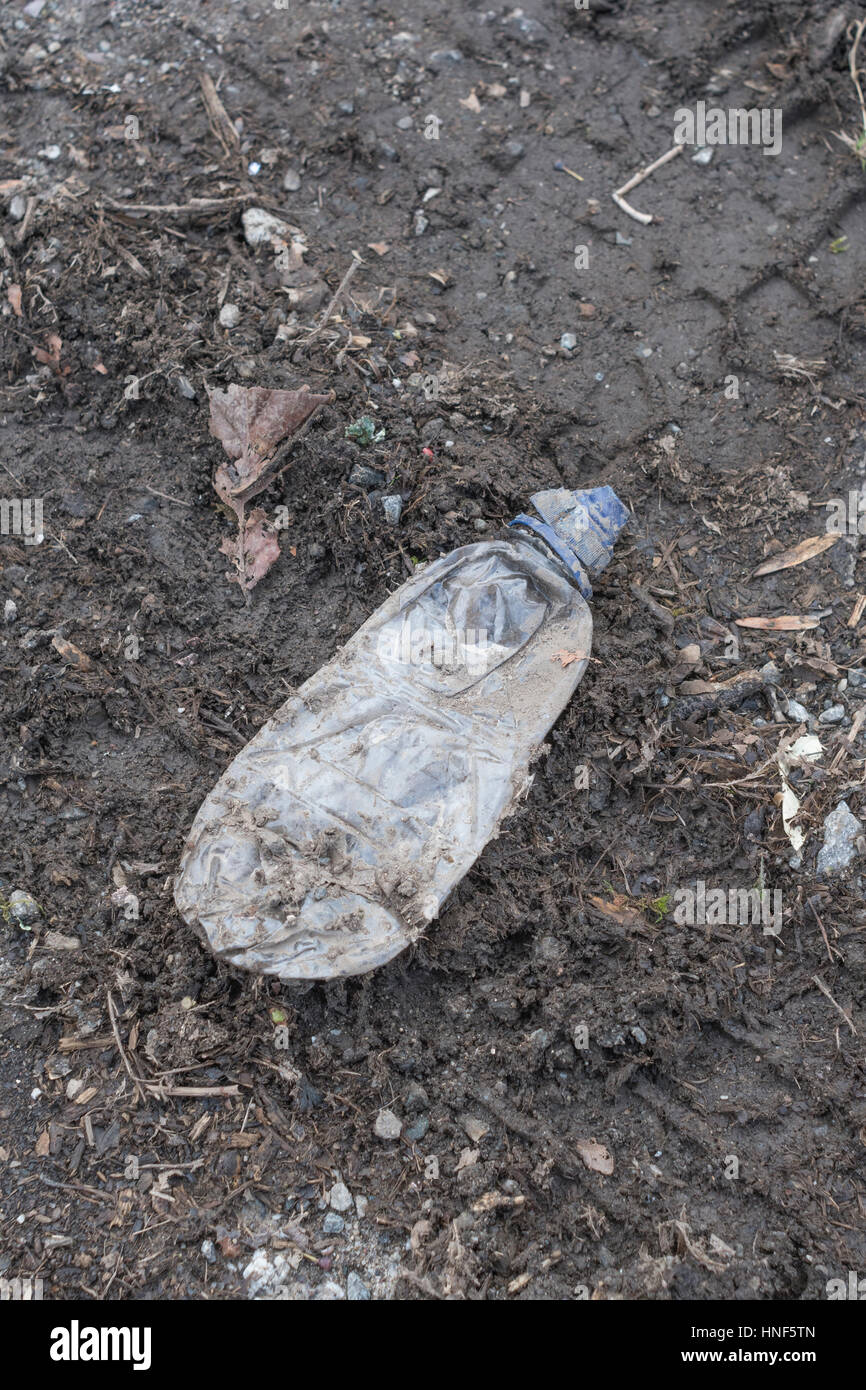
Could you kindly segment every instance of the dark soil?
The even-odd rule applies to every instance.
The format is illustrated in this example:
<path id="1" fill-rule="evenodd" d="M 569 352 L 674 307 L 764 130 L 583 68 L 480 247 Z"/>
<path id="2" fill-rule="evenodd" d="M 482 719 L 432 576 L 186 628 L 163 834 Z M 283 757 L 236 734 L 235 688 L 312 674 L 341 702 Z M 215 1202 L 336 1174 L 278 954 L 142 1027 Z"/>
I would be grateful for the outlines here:
<path id="1" fill-rule="evenodd" d="M 454 3 L 203 3 L 49 0 L 35 16 L 18 0 L 2 10 L 0 493 L 44 500 L 44 542 L 0 536 L 0 598 L 18 609 L 0 635 L 0 899 L 0 1176 L 0 1274 L 42 1277 L 46 1298 L 335 1297 L 353 1271 L 374 1298 L 823 1299 L 827 1280 L 866 1269 L 863 860 L 830 879 L 815 874 L 824 818 L 842 799 L 865 818 L 861 627 L 848 625 L 865 578 L 857 533 L 798 567 L 752 579 L 757 564 L 825 528 L 825 503 L 860 486 L 866 471 L 866 172 L 837 135 L 862 128 L 844 29 L 831 3 L 590 0 L 476 10 Z M 541 487 L 613 484 L 635 517 L 594 597 L 596 661 L 552 733 L 532 790 L 418 946 L 369 976 L 301 991 L 224 968 L 176 915 L 170 885 L 195 810 L 237 750 L 420 562 L 497 530 Z M 210 484 L 221 450 L 208 431 L 207 388 L 232 382 L 335 392 L 262 504 L 283 522 L 281 559 L 245 602 L 219 549 L 233 529 Z M 671 146 L 675 110 L 698 100 L 784 110 L 783 153 L 721 146 L 704 167 L 687 151 L 628 195 L 654 221 L 643 227 L 615 208 L 610 193 Z M 781 820 L 776 749 L 798 726 L 777 703 L 789 696 L 813 713 L 841 703 L 844 722 L 820 726 L 822 760 L 793 774 L 807 839 L 797 868 Z M 673 917 L 674 894 L 695 884 L 781 890 L 784 924 L 778 939 L 754 925 L 682 926 Z M 261 205 L 304 231 L 310 275 L 294 308 L 269 250 L 246 244 L 241 211 Z M 323 1201 L 338 1180 L 369 1205 L 326 1234 Z M 804 632 L 737 629 L 738 616 L 821 615 Z M 732 697 L 693 686 L 757 671 L 774 660 L 780 686 L 755 676 Z M 210 73 L 239 139 L 208 119 L 199 74 Z M 321 333 L 305 344 L 355 254 L 364 261 Z M 7 905 L 14 889 L 33 894 L 42 914 L 25 932 Z M 344 432 L 362 414 L 374 415 L 386 438 L 363 449 Z M 382 1107 L 404 1122 L 399 1141 L 373 1134 Z M 371 492 L 348 479 L 358 461 L 386 475 Z M 613 1174 L 586 1166 L 590 1139 L 610 1150 Z M 381 508 L 387 492 L 404 497 L 396 527 Z M 439 378 L 438 400 L 413 376 Z"/>

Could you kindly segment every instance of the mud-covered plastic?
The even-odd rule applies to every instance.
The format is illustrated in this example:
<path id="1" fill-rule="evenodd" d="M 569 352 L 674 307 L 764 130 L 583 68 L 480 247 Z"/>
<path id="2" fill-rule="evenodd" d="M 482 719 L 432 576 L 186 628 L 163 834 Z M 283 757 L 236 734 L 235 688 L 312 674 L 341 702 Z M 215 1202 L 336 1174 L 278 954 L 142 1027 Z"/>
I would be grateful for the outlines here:
<path id="1" fill-rule="evenodd" d="M 175 885 L 175 903 L 186 922 L 202 929 L 215 953 L 234 965 L 296 981 L 361 974 L 388 961 L 420 935 L 531 783 L 531 763 L 585 671 L 592 638 L 590 578 L 605 566 L 628 513 L 609 486 L 585 491 L 551 490 L 532 496 L 537 516 L 521 514 L 506 537 L 464 546 L 426 566 L 388 598 L 327 665 L 305 682 L 234 759 L 195 817 Z"/>

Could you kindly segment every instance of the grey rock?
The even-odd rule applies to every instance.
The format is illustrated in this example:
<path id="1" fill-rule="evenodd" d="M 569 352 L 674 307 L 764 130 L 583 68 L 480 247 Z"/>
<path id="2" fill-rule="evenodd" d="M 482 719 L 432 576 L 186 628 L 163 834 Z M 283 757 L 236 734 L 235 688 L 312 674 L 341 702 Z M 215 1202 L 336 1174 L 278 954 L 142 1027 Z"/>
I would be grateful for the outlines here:
<path id="1" fill-rule="evenodd" d="M 397 120 L 397 128 L 401 130 L 409 130 L 413 128 L 413 118 L 407 115 Z"/>
<path id="2" fill-rule="evenodd" d="M 845 708 L 842 704 L 838 704 L 822 711 L 818 718 L 821 725 L 832 725 L 841 723 L 844 719 L 846 713 Z"/>
<path id="3" fill-rule="evenodd" d="M 329 1280 L 318 1286 L 312 1296 L 312 1301 L 336 1301 L 341 1300 L 345 1297 L 344 1292 L 341 1286 L 335 1282 Z"/>
<path id="4" fill-rule="evenodd" d="M 301 179 L 297 170 L 292 168 L 286 171 L 283 180 L 283 186 L 284 190 L 292 192 L 297 191 L 300 187 L 301 183 Z"/>
<path id="5" fill-rule="evenodd" d="M 390 1109 L 382 1109 L 377 1115 L 374 1126 L 374 1131 L 377 1137 L 385 1141 L 395 1140 L 399 1138 L 402 1130 L 402 1123 Z"/>
<path id="6" fill-rule="evenodd" d="M 780 685 L 782 678 L 782 673 L 773 661 L 769 661 L 764 666 L 759 669 L 759 674 L 766 683 L 775 686 Z"/>
<path id="7" fill-rule="evenodd" d="M 249 208 L 243 213 L 242 220 L 245 238 L 249 246 L 254 247 L 271 242 L 273 237 L 288 241 L 291 237 L 290 227 L 284 221 L 265 209 L 253 206 Z"/>
<path id="8" fill-rule="evenodd" d="M 422 1115 L 417 1118 L 412 1124 L 407 1127 L 404 1133 L 406 1138 L 413 1142 L 417 1142 L 424 1138 L 429 1128 L 429 1117 Z"/>
<path id="9" fill-rule="evenodd" d="M 41 914 L 41 910 L 32 895 L 24 890 L 16 889 L 10 895 L 8 902 L 9 911 L 12 917 L 23 927 L 28 927 L 39 920 Z"/>
<path id="10" fill-rule="evenodd" d="M 384 474 L 364 464 L 356 463 L 351 470 L 349 477 L 349 482 L 367 491 L 371 491 L 383 485 L 385 480 Z"/>
<path id="11" fill-rule="evenodd" d="M 344 1218 L 335 1212 L 329 1212 L 324 1219 L 322 1228 L 324 1234 L 339 1234 L 344 1230 L 345 1224 Z"/>
<path id="12" fill-rule="evenodd" d="M 371 1297 L 370 1293 L 358 1275 L 355 1271 L 351 1271 L 348 1276 L 347 1281 L 347 1299 L 350 1301 L 369 1301 Z"/>
<path id="13" fill-rule="evenodd" d="M 216 1248 L 212 1239 L 206 1239 L 202 1242 L 201 1249 L 201 1253 L 208 1264 L 215 1264 L 217 1257 Z"/>
<path id="14" fill-rule="evenodd" d="M 414 1111 L 423 1109 L 429 1105 L 429 1097 L 424 1087 L 413 1083 L 409 1088 L 405 1097 L 404 1104 L 407 1110 Z"/>
<path id="15" fill-rule="evenodd" d="M 353 1204 L 351 1194 L 344 1183 L 338 1181 L 331 1189 L 329 1196 L 329 1204 L 332 1210 L 336 1212 L 344 1212 L 350 1210 Z"/>
<path id="16" fill-rule="evenodd" d="M 564 349 L 571 351 L 576 347 L 577 343 L 576 335 L 570 332 L 566 332 L 561 335 L 560 342 L 560 346 Z"/>
<path id="17" fill-rule="evenodd" d="M 789 718 L 798 722 L 802 722 L 811 723 L 812 717 L 807 709 L 798 701 L 789 698 L 786 703 L 786 711 Z"/>
<path id="18" fill-rule="evenodd" d="M 6 599 L 4 603 L 4 620 L 6 624 L 12 624 L 18 619 L 18 608 L 13 599 Z"/>
<path id="19" fill-rule="evenodd" d="M 390 524 L 395 525 L 399 522 L 402 511 L 402 499 L 398 494 L 386 496 L 382 500 L 382 504 L 386 519 Z"/>
<path id="20" fill-rule="evenodd" d="M 863 825 L 852 813 L 846 801 L 842 800 L 824 821 L 824 843 L 817 857 L 816 870 L 817 875 L 828 875 L 842 871 L 849 866 L 856 853 L 856 841 L 863 831 Z"/>

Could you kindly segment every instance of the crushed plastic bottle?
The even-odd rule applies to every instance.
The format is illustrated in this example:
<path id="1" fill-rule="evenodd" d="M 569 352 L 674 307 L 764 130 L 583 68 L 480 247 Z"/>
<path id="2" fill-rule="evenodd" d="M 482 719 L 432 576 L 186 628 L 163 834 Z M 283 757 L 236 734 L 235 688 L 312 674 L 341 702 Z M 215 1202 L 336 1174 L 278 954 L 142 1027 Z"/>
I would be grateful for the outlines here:
<path id="1" fill-rule="evenodd" d="M 291 979 L 321 979 L 360 974 L 388 961 L 419 937 L 533 781 L 530 765 L 584 673 L 591 646 L 590 579 L 606 565 L 628 513 L 609 486 L 584 491 L 550 490 L 531 497 L 538 516 L 519 515 L 506 536 L 465 546 L 427 565 L 389 597 L 327 665 L 305 682 L 234 759 L 195 817 L 175 885 L 175 902 L 186 923 L 201 927 L 215 953 L 234 965 Z"/>

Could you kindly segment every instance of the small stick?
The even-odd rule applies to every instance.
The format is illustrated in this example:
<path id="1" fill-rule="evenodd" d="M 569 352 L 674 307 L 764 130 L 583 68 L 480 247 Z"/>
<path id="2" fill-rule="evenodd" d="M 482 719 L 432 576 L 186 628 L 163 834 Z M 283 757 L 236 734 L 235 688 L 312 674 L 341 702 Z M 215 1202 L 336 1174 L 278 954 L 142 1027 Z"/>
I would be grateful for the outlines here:
<path id="1" fill-rule="evenodd" d="M 641 170 L 611 195 L 616 205 L 628 215 L 642 224 L 647 225 L 653 221 L 652 215 L 639 212 L 625 201 L 624 195 L 644 181 L 649 175 L 681 153 L 684 147 L 681 143 L 671 149 L 658 159 Z"/>
<path id="2" fill-rule="evenodd" d="M 857 1037 L 857 1031 L 848 1015 L 837 1002 L 833 997 L 825 983 L 817 975 L 813 975 L 812 980 L 826 997 L 838 1011 L 850 1028 L 853 1035 Z"/>
<path id="3" fill-rule="evenodd" d="M 351 279 L 361 262 L 353 258 L 351 263 L 320 320 L 304 343 L 305 346 L 311 343 L 323 330 L 335 309 Z"/>
<path id="4" fill-rule="evenodd" d="M 117 1020 L 116 1008 L 110 990 L 106 995 L 110 1021 L 116 1044 L 125 1068 L 137 1091 L 142 1103 L 146 1103 L 147 1097 L 144 1085 L 133 1069 L 121 1041 Z"/>

